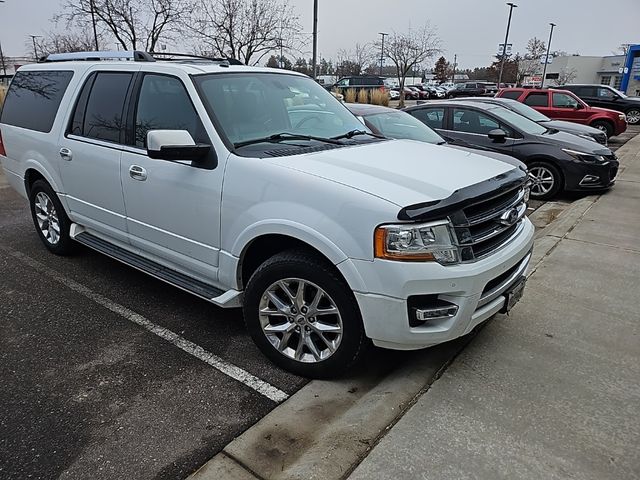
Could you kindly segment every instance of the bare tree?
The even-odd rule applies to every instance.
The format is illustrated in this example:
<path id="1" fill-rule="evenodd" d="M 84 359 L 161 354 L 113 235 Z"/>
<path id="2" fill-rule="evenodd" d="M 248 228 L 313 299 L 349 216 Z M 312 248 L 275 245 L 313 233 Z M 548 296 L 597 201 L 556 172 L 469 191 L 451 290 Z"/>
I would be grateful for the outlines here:
<path id="1" fill-rule="evenodd" d="M 90 51 L 95 49 L 93 33 L 88 30 L 83 30 L 75 31 L 71 30 L 64 32 L 50 32 L 46 34 L 40 39 L 37 40 L 37 50 L 42 55 L 46 55 L 52 53 L 62 53 L 71 52 Z"/>
<path id="2" fill-rule="evenodd" d="M 559 73 L 558 78 L 554 80 L 556 86 L 560 85 L 564 85 L 572 82 L 576 78 L 577 74 L 577 70 L 574 68 L 566 69 L 568 68 L 563 68 Z"/>
<path id="3" fill-rule="evenodd" d="M 541 58 L 546 54 L 546 43 L 536 37 L 534 37 L 528 40 L 526 54 L 519 59 L 518 66 L 517 83 L 521 84 L 524 79 L 540 71 Z"/>
<path id="4" fill-rule="evenodd" d="M 109 33 L 123 49 L 144 49 L 148 51 L 154 51 L 161 39 L 169 37 L 176 32 L 184 17 L 191 13 L 191 0 L 67 0 L 64 6 L 64 13 L 57 16 L 56 20 L 62 19 L 86 29 L 90 27 L 93 15 L 100 30 Z"/>
<path id="5" fill-rule="evenodd" d="M 363 73 L 368 65 L 372 60 L 374 55 L 372 52 L 372 45 L 367 43 L 364 44 L 356 43 L 352 50 L 348 50 L 342 49 L 337 52 L 337 67 L 340 71 L 342 75 L 359 75 Z"/>
<path id="6" fill-rule="evenodd" d="M 427 23 L 422 28 L 415 30 L 411 30 L 407 33 L 402 34 L 395 32 L 391 33 L 385 44 L 385 56 L 391 60 L 395 66 L 400 88 L 400 107 L 404 106 L 404 87 L 407 75 L 416 67 L 421 65 L 441 51 L 440 44 L 440 39 L 435 30 Z"/>
<path id="7" fill-rule="evenodd" d="M 214 55 L 235 58 L 249 65 L 257 65 L 267 54 L 277 51 L 289 51 L 296 48 L 301 29 L 299 18 L 286 0 L 199 0 L 187 28 L 198 44 L 201 51 L 205 51 Z"/>

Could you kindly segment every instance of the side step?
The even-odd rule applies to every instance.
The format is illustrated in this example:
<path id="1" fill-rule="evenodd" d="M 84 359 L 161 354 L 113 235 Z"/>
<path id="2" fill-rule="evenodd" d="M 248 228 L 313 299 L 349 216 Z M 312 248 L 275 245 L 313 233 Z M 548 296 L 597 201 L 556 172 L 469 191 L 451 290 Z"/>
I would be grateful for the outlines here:
<path id="1" fill-rule="evenodd" d="M 204 299 L 222 306 L 230 306 L 217 301 L 217 297 L 225 295 L 225 299 L 229 297 L 228 292 L 200 281 L 131 252 L 84 231 L 73 236 L 74 240 L 86 246 L 135 268 L 150 275 Z"/>

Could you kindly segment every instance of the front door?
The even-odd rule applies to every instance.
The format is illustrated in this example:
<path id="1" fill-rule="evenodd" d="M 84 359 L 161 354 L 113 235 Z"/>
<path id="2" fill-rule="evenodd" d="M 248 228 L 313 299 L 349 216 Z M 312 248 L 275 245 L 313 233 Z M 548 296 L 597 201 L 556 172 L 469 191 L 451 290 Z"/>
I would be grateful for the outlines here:
<path id="1" fill-rule="evenodd" d="M 121 177 L 127 216 L 127 225 L 132 245 L 153 256 L 165 260 L 186 273 L 213 280 L 217 280 L 220 230 L 220 207 L 223 172 L 221 167 L 209 170 L 192 166 L 190 161 L 171 161 L 150 159 L 146 153 L 146 133 L 151 130 L 187 130 L 197 143 L 211 144 L 201 121 L 181 79 L 173 76 L 147 73 L 139 80 L 134 97 L 138 94 L 134 117 L 135 132 L 131 147 L 122 152 Z"/>
<path id="2" fill-rule="evenodd" d="M 125 242 L 127 241 L 125 211 L 120 178 L 120 164 L 122 152 L 125 101 L 133 76 L 131 72 L 110 72 L 93 72 L 85 82 L 72 115 L 69 131 L 60 138 L 60 172 L 72 221 L 93 230 Z"/>
<path id="3" fill-rule="evenodd" d="M 591 114 L 586 108 L 582 102 L 572 95 L 560 92 L 552 92 L 552 106 L 556 114 L 556 119 L 586 124 Z"/>
<path id="4" fill-rule="evenodd" d="M 516 135 L 513 129 L 489 114 L 478 110 L 462 107 L 450 107 L 449 131 L 447 129 L 446 135 L 471 145 L 489 149 L 500 153 L 511 154 Z M 489 132 L 498 129 L 502 129 L 507 135 L 505 142 L 496 142 L 488 137 Z"/>

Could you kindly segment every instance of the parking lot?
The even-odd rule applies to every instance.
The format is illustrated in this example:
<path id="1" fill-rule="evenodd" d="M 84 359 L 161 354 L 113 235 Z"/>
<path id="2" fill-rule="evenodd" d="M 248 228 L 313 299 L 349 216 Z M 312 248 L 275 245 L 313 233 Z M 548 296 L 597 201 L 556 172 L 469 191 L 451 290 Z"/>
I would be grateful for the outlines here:
<path id="1" fill-rule="evenodd" d="M 0 175 L 0 247 L 1 254 L 0 307 L 0 352 L 3 386 L 0 399 L 0 476 L 4 478 L 181 478 L 198 468 L 228 443 L 305 384 L 306 380 L 273 367 L 260 353 L 245 332 L 240 311 L 220 309 L 83 247 L 74 256 L 62 258 L 48 254 L 35 234 L 26 202 L 8 187 Z M 382 355 L 372 354 L 369 367 L 392 361 L 402 363 L 404 354 Z M 640 127 L 630 127 L 628 133 L 611 141 L 614 150 L 640 131 Z M 568 206 L 576 197 L 562 197 L 556 203 Z M 532 211 L 541 205 L 534 202 Z"/>

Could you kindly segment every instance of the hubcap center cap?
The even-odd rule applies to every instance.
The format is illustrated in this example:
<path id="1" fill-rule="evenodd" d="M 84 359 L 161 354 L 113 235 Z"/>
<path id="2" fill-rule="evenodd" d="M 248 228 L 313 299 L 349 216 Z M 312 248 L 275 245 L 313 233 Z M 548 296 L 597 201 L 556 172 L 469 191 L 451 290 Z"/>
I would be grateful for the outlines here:
<path id="1" fill-rule="evenodd" d="M 305 316 L 301 315 L 298 315 L 295 320 L 296 324 L 300 325 L 304 325 L 306 324 L 306 320 Z"/>

